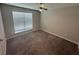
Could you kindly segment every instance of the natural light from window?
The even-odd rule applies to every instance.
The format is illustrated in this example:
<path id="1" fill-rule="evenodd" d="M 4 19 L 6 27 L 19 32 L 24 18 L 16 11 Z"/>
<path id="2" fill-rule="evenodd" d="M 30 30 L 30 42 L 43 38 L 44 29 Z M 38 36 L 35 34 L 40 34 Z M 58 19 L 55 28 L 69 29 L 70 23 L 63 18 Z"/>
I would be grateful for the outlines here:
<path id="1" fill-rule="evenodd" d="M 32 21 L 32 13 L 19 12 L 14 11 L 12 12 L 13 16 L 14 27 L 15 33 L 17 33 L 30 30 L 33 28 Z"/>

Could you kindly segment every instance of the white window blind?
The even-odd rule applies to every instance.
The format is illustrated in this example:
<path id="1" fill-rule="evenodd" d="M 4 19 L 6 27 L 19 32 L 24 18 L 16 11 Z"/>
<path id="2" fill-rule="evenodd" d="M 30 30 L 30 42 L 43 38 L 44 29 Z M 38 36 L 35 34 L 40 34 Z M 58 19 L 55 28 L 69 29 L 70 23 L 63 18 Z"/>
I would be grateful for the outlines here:
<path id="1" fill-rule="evenodd" d="M 13 15 L 14 27 L 15 33 L 26 31 L 31 30 L 33 28 L 32 19 L 32 13 L 17 12 L 13 11 L 12 13 Z"/>

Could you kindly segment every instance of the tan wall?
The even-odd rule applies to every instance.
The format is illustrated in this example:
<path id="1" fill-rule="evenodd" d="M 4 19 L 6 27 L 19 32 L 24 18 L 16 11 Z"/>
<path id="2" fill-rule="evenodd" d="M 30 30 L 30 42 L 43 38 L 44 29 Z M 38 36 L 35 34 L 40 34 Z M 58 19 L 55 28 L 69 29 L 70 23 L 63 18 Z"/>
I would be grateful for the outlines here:
<path id="1" fill-rule="evenodd" d="M 3 24 L 2 20 L 1 9 L 0 10 L 0 39 L 5 39 L 5 36 Z"/>
<path id="2" fill-rule="evenodd" d="M 0 11 L 0 40 L 4 40 L 2 41 L 0 41 L 0 55 L 5 55 L 6 53 L 6 40 L 4 30 L 2 19 L 1 12 L 1 8 Z"/>
<path id="3" fill-rule="evenodd" d="M 53 7 L 48 7 L 48 10 L 43 12 L 42 11 L 41 18 L 41 28 L 44 30 L 57 35 L 65 38 L 68 38 L 68 40 L 76 42 L 79 42 L 79 6 L 71 6 L 73 7 L 69 7 L 57 8 L 53 9 Z"/>

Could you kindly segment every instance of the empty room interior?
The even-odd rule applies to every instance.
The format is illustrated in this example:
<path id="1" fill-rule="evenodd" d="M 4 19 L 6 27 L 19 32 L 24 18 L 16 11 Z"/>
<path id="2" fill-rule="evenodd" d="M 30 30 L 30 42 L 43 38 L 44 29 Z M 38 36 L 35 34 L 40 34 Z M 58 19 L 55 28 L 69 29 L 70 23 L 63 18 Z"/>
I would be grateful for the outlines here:
<path id="1" fill-rule="evenodd" d="M 79 53 L 79 3 L 0 3 L 0 55 L 78 55 Z"/>

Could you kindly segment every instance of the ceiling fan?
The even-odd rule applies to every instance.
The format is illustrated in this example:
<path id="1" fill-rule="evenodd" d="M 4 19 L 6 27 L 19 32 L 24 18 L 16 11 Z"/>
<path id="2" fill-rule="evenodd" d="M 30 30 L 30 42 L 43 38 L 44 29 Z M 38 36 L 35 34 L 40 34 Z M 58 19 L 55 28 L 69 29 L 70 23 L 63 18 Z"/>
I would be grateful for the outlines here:
<path id="1" fill-rule="evenodd" d="M 39 6 L 40 10 L 40 11 L 47 10 L 48 10 L 45 6 L 45 4 L 44 3 L 40 3 L 40 8 Z"/>

